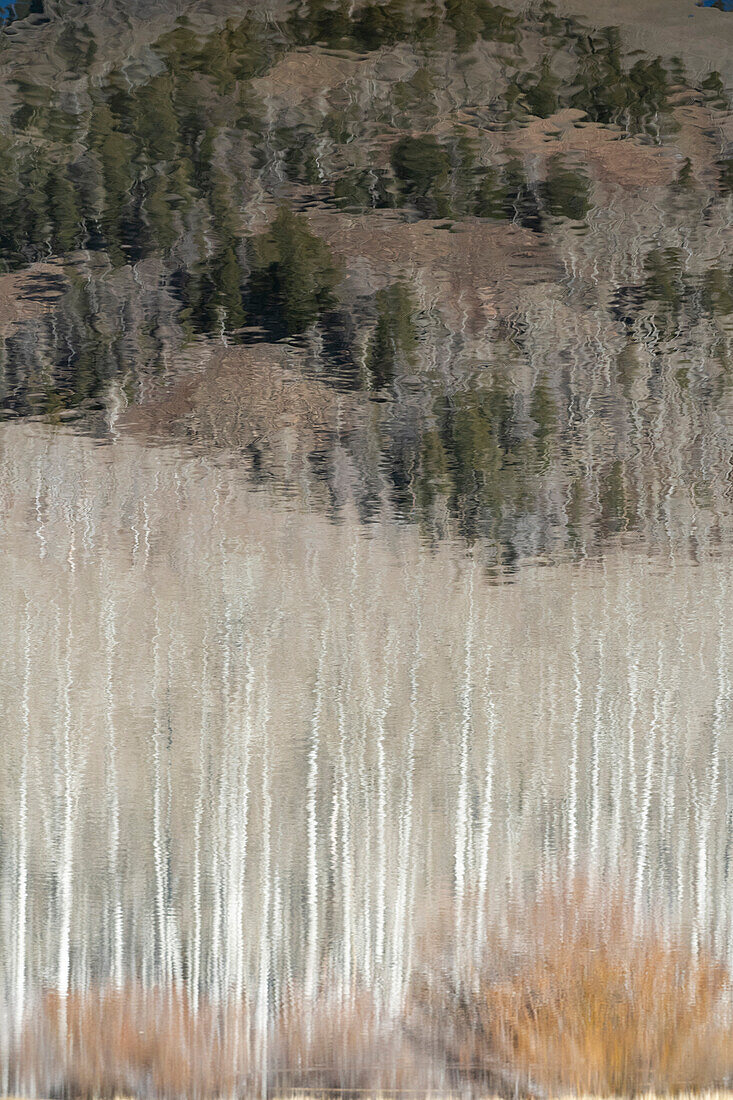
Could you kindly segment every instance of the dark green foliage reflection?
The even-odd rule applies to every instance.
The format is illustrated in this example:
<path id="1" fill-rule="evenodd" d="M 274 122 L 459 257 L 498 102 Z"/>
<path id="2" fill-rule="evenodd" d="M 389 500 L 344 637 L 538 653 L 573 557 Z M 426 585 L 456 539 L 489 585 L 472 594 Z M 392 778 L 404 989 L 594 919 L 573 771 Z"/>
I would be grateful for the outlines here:
<path id="1" fill-rule="evenodd" d="M 505 564 L 527 551 L 530 531 L 563 538 L 578 549 L 591 535 L 625 536 L 642 522 L 644 499 L 618 440 L 653 437 L 663 401 L 717 416 L 733 386 L 733 265 L 711 241 L 730 217 L 733 159 L 722 138 L 730 107 L 724 76 L 714 70 L 695 78 L 680 62 L 635 51 L 615 26 L 594 29 L 542 0 L 518 13 L 490 0 L 292 0 L 274 14 L 260 4 L 234 17 L 212 14 L 204 26 L 182 16 L 144 50 L 144 64 L 120 65 L 81 17 L 56 33 L 54 81 L 30 65 L 7 81 L 7 107 L 0 133 L 0 270 L 11 274 L 59 259 L 58 306 L 6 338 L 0 399 L 3 415 L 97 416 L 112 388 L 121 402 L 134 400 L 149 379 L 164 379 L 183 348 L 282 343 L 303 387 L 318 383 L 316 406 L 344 403 L 337 424 L 324 429 L 304 461 L 337 512 L 345 468 L 361 478 L 355 506 L 366 523 L 388 507 L 429 534 L 486 540 Z M 607 256 L 594 254 L 616 204 L 626 213 L 644 206 L 637 240 L 621 244 L 618 283 L 606 285 Z M 688 107 L 706 121 L 699 142 L 712 150 L 706 164 L 676 128 Z M 599 331 L 610 342 L 583 375 L 572 341 L 585 353 Z M 544 295 L 557 305 L 556 330 L 536 336 L 534 314 L 550 315 Z M 708 235 L 702 255 L 694 233 L 684 249 L 675 228 L 680 220 Z M 268 479 L 267 449 L 247 452 L 253 476 Z M 45 269 L 31 277 L 29 295 L 44 293 L 56 278 Z M 666 182 L 633 177 L 634 154 L 642 167 L 653 162 Z M 702 367 L 687 353 L 692 340 L 708 341 Z M 633 168 L 606 175 L 604 151 Z M 589 418 L 602 436 L 589 458 Z"/>
<path id="2" fill-rule="evenodd" d="M 252 323 L 261 323 L 276 335 L 291 335 L 302 333 L 335 305 L 334 290 L 338 280 L 338 271 L 326 244 L 310 231 L 303 217 L 296 215 L 287 207 L 282 207 L 267 232 L 249 242 L 249 260 L 251 271 L 248 298 L 248 313 Z"/>

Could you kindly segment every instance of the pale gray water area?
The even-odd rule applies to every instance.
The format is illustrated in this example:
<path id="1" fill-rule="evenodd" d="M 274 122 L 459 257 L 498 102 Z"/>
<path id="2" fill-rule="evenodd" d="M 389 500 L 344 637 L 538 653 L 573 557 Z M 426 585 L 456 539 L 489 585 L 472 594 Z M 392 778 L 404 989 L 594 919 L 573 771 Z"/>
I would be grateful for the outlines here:
<path id="1" fill-rule="evenodd" d="M 180 452 L 121 441 L 102 447 L 67 430 L 35 424 L 6 427 L 0 453 L 2 547 L 0 676 L 4 721 L 0 774 L 4 1035 L 13 1036 L 45 987 L 60 992 L 141 981 L 151 988 L 187 982 L 196 998 L 247 1000 L 259 1027 L 297 990 L 312 1000 L 324 986 L 340 995 L 366 987 L 390 1013 L 401 1011 L 419 939 L 444 910 L 464 954 L 480 952 L 487 926 L 544 883 L 578 871 L 603 884 L 624 877 L 640 921 L 650 904 L 727 958 L 733 957 L 733 876 L 731 872 L 731 556 L 711 549 L 690 555 L 617 548 L 598 561 L 525 567 L 513 584 L 494 585 L 456 543 L 426 550 L 415 529 L 364 529 L 353 519 L 338 525 L 250 491 L 237 472 Z"/>

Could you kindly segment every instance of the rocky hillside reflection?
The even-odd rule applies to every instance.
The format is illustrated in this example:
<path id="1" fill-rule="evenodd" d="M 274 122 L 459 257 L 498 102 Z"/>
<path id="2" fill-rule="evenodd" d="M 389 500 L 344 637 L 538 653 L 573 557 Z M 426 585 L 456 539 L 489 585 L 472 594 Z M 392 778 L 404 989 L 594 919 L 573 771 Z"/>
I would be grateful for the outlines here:
<path id="1" fill-rule="evenodd" d="M 690 544 L 701 525 L 715 541 L 726 537 L 729 508 L 733 281 L 731 116 L 728 91 L 719 72 L 694 72 L 678 58 L 640 54 L 615 27 L 591 27 L 543 2 L 523 14 L 483 0 L 365 3 L 311 1 L 243 9 L 214 4 L 205 19 L 176 14 L 165 5 L 145 26 L 61 2 L 48 14 L 17 8 L 0 39 L 3 80 L 0 171 L 0 301 L 14 304 L 5 311 L 0 392 L 3 415 L 77 420 L 100 439 L 125 428 L 223 450 L 257 483 L 267 482 L 339 516 L 350 501 L 366 523 L 388 516 L 419 524 L 431 541 L 450 536 L 481 543 L 488 561 L 510 569 L 523 558 L 565 551 L 586 554 L 611 537 Z"/>

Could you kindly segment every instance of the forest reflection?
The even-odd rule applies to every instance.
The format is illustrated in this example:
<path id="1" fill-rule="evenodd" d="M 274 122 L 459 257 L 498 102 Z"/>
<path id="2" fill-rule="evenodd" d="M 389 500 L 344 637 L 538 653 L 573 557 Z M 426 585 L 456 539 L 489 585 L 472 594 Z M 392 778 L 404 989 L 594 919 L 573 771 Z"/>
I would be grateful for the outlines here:
<path id="1" fill-rule="evenodd" d="M 207 1095 L 258 1088 L 523 1088 L 538 1076 L 555 1088 L 690 1087 L 723 1078 L 732 1064 L 726 1012 L 733 941 L 727 751 L 731 700 L 730 558 L 703 539 L 700 561 L 616 549 L 600 564 L 525 567 L 514 584 L 486 586 L 478 563 L 446 546 L 428 557 L 413 528 L 364 531 L 353 519 L 338 526 L 244 489 L 236 472 L 181 453 L 121 441 L 104 449 L 66 429 L 8 425 L 2 437 L 3 654 L 0 669 L 11 737 L 0 746 L 2 938 L 9 945 L 0 972 L 11 1012 L 1 1040 L 8 1088 L 38 1093 Z M 574 1043 L 597 1045 L 596 1054 L 570 1057 Z"/>
<path id="2" fill-rule="evenodd" d="M 733 386 L 733 157 L 730 77 L 680 42 L 680 57 L 644 49 L 625 29 L 573 14 L 583 2 L 460 0 L 166 0 L 18 2 L 0 7 L 0 907 L 0 1095 L 48 1098 L 282 1096 L 287 1094 L 618 1095 L 703 1089 L 733 1083 L 733 816 L 731 812 Z M 727 14 L 695 12 L 721 29 L 733 27 Z"/>
<path id="3" fill-rule="evenodd" d="M 691 120 L 712 128 L 727 117 L 730 105 L 719 73 L 694 76 L 681 62 L 633 56 L 614 27 L 593 30 L 544 2 L 522 17 L 489 2 L 411 5 L 400 0 L 361 6 L 353 18 L 339 1 L 312 0 L 273 20 L 251 11 L 203 33 L 184 17 L 150 45 L 146 65 L 107 67 L 72 101 L 26 71 L 11 78 L 14 104 L 0 162 L 0 251 L 9 275 L 60 257 L 64 291 L 52 312 L 17 326 L 5 338 L 2 402 L 5 416 L 80 417 L 104 433 L 101 417 L 112 387 L 127 404 L 175 382 L 177 362 L 206 358 L 216 346 L 287 347 L 294 372 L 345 397 L 348 423 L 323 432 L 295 476 L 339 515 L 345 484 L 365 523 L 384 512 L 421 525 L 430 540 L 450 534 L 485 542 L 489 559 L 508 569 L 525 556 L 591 546 L 617 533 L 649 532 L 658 499 L 720 509 L 729 492 L 725 470 L 707 462 L 701 478 L 698 447 L 725 450 L 729 399 L 733 261 L 722 227 L 731 210 L 731 163 L 725 148 L 707 149 L 704 163 L 679 152 Z M 94 72 L 98 43 L 84 22 L 69 20 L 55 37 L 53 54 L 68 73 Z M 240 446 L 229 440 L 257 482 L 282 478 L 267 441 Z M 636 191 L 598 175 L 602 155 L 629 153 L 640 174 Z M 497 267 L 461 272 L 461 252 L 480 233 L 496 252 Z M 475 74 L 470 92 L 458 93 L 445 62 L 460 72 L 465 60 Z M 389 50 L 409 53 L 411 76 L 391 79 Z M 484 73 L 477 49 L 487 51 L 497 69 Z M 288 90 L 290 80 L 303 81 L 296 105 Z M 535 128 L 551 119 L 535 149 Z"/>

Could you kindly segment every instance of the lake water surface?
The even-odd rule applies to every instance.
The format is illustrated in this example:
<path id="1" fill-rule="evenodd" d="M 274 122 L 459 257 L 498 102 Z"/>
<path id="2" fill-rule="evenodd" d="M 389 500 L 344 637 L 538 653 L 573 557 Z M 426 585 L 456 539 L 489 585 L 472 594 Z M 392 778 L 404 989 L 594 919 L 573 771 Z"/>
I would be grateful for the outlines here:
<path id="1" fill-rule="evenodd" d="M 733 968 L 733 228 L 732 72 L 640 48 L 628 28 L 590 26 L 570 4 L 499 7 L 485 2 L 264 5 L 162 4 L 154 13 L 58 1 L 51 10 L 19 10 L 0 37 L 0 306 L 0 699 L 0 1090 L 23 1095 L 244 1095 L 298 1089 L 486 1089 L 547 1095 L 547 1089 L 614 1091 L 731 1083 L 730 973 Z M 630 952 L 604 1002 L 603 1043 L 619 1028 L 616 1002 L 658 1005 L 671 989 L 703 1022 L 667 1021 L 685 1055 L 678 1065 L 644 1023 L 644 1053 L 617 1072 L 581 1042 L 551 1060 L 571 1025 L 561 979 L 533 986 L 507 1040 L 509 989 L 546 946 L 585 975 L 607 947 Z M 733 19 L 695 10 L 730 37 Z M 536 1031 L 560 1000 L 541 1052 Z"/>

